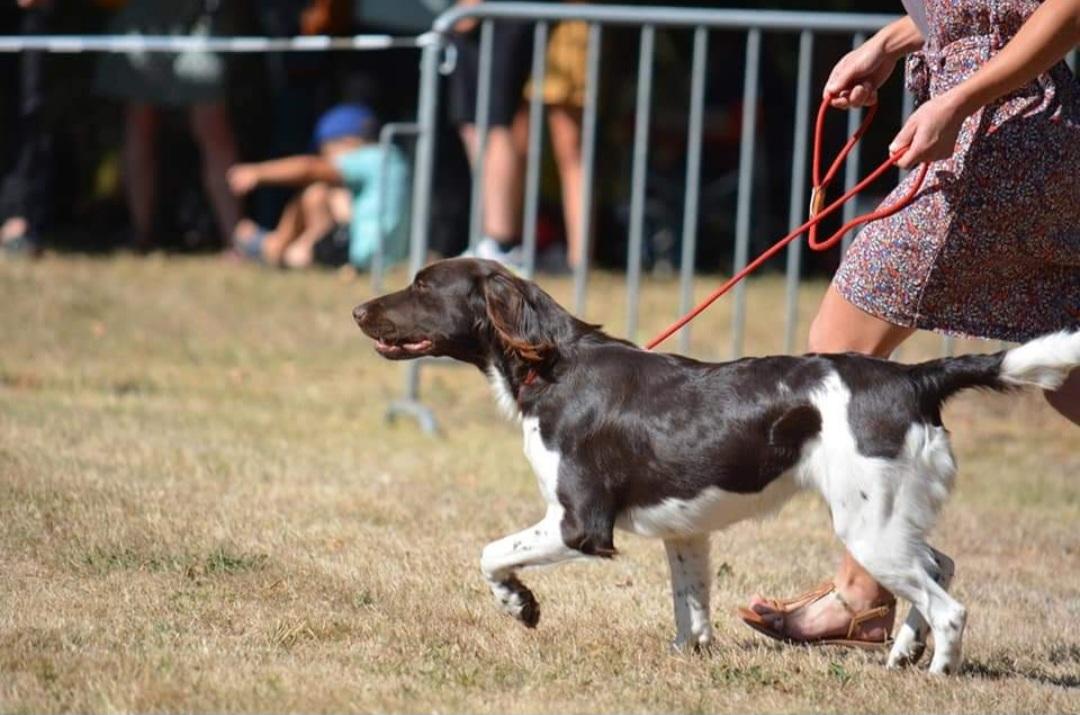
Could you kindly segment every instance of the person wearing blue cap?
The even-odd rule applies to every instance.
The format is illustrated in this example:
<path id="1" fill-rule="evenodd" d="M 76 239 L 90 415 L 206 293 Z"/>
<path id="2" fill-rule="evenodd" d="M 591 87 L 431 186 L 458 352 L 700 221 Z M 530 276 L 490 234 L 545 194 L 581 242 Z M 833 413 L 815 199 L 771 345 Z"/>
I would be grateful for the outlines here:
<path id="1" fill-rule="evenodd" d="M 327 111 L 317 122 L 313 139 L 319 153 L 234 165 L 227 174 L 231 190 L 241 197 L 263 185 L 298 186 L 300 192 L 287 205 L 275 229 L 268 231 L 246 218 L 238 225 L 234 242 L 240 254 L 270 264 L 290 268 L 303 268 L 313 264 L 339 266 L 348 263 L 361 270 L 369 267 L 380 239 L 387 263 L 402 259 L 406 254 L 405 215 L 407 207 L 408 175 L 407 163 L 399 150 L 392 147 L 387 157 L 377 143 L 378 121 L 370 108 L 360 104 L 341 104 Z"/>

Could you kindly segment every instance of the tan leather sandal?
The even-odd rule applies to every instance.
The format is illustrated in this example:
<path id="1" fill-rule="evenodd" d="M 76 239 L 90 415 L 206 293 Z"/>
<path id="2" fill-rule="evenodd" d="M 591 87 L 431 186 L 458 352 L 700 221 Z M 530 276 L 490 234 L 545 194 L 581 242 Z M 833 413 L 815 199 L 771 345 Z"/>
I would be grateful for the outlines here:
<path id="1" fill-rule="evenodd" d="M 840 637 L 834 635 L 810 639 L 797 639 L 784 632 L 783 627 L 775 630 L 762 615 L 751 609 L 743 607 L 738 608 L 738 615 L 744 623 L 765 636 L 790 644 L 817 645 L 833 645 L 866 649 L 879 648 L 888 645 L 895 617 L 896 603 L 895 598 L 890 595 L 886 600 L 875 604 L 871 608 L 856 612 L 829 581 L 813 590 L 791 599 L 782 600 L 770 599 L 764 602 L 775 612 L 786 615 L 830 595 L 837 599 L 852 617 L 845 636 Z M 861 637 L 857 634 L 861 625 L 879 618 L 887 618 L 883 631 L 884 637 L 878 640 Z"/>
<path id="2" fill-rule="evenodd" d="M 833 590 L 834 586 L 831 581 L 824 581 L 813 589 L 792 598 L 784 599 L 776 599 L 768 598 L 762 599 L 767 606 L 772 610 L 779 613 L 789 613 L 801 607 L 819 599 Z"/>

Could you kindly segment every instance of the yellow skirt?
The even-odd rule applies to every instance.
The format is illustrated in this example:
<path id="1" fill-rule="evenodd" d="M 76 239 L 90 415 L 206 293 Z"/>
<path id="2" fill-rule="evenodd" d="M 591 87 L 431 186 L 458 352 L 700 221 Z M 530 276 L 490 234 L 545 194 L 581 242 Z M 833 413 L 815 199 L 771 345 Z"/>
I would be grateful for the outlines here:
<path id="1" fill-rule="evenodd" d="M 588 24 L 582 21 L 566 21 L 558 24 L 551 33 L 546 53 L 546 70 L 542 96 L 545 104 L 581 108 L 584 104 L 586 81 L 586 67 L 588 43 Z M 531 80 L 525 88 L 524 95 L 527 100 L 532 96 Z"/>

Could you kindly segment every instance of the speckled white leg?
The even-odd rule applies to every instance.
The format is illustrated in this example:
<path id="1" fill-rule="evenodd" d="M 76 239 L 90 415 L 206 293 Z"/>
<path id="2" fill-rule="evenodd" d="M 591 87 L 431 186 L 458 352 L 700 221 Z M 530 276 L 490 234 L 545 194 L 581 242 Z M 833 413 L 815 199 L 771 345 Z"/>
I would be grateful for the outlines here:
<path id="1" fill-rule="evenodd" d="M 917 664 L 925 650 L 927 636 L 931 627 L 916 607 L 912 607 L 897 634 L 886 664 L 890 668 L 906 667 Z M 932 549 L 937 568 L 933 579 L 945 590 L 949 589 L 956 567 L 952 559 L 936 549 Z"/>
<path id="2" fill-rule="evenodd" d="M 567 546 L 563 541 L 560 527 L 563 511 L 560 507 L 551 506 L 543 520 L 531 527 L 488 544 L 482 552 L 481 569 L 498 603 L 502 609 L 529 627 L 536 627 L 540 614 L 538 603 L 532 593 L 515 575 L 517 570 L 528 567 L 549 565 L 580 557 L 581 553 Z"/>
<path id="3" fill-rule="evenodd" d="M 671 573 L 674 609 L 677 632 L 674 647 L 680 651 L 704 649 L 712 642 L 709 595 L 710 590 L 709 555 L 709 542 L 707 534 L 688 538 L 668 539 L 664 541 Z"/>

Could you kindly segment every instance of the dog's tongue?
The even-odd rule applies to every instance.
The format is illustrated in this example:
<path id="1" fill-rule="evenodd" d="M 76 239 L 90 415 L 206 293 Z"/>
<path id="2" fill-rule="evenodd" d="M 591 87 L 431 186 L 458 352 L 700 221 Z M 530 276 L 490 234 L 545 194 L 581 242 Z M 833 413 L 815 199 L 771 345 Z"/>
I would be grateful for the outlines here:
<path id="1" fill-rule="evenodd" d="M 378 338 L 376 345 L 379 350 L 392 352 L 402 350 L 410 352 L 416 352 L 424 350 L 431 346 L 431 340 L 427 339 L 423 339 L 417 342 L 405 343 L 398 345 L 386 342 Z"/>

